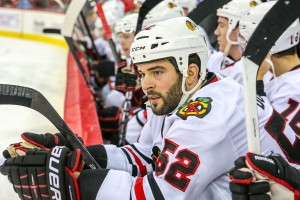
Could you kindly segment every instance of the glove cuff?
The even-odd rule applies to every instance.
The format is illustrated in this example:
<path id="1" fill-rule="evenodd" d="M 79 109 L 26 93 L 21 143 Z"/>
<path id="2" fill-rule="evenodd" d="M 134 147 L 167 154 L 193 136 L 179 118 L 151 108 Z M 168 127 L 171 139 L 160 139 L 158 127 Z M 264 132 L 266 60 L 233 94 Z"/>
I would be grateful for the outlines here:
<path id="1" fill-rule="evenodd" d="M 80 156 L 80 152 L 74 151 L 70 159 L 66 159 L 70 151 L 67 147 L 57 146 L 49 151 L 46 166 L 47 181 L 48 185 L 49 193 L 51 199 L 69 199 L 80 200 L 80 196 L 78 184 L 76 178 L 74 174 L 79 164 Z M 70 166 L 69 164 L 74 165 Z"/>

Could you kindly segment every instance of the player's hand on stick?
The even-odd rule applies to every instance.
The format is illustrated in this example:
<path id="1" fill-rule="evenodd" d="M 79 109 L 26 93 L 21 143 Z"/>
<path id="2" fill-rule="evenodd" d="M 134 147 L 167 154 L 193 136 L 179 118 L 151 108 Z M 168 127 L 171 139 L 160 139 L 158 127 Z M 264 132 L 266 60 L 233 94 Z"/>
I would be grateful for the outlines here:
<path id="1" fill-rule="evenodd" d="M 232 200 L 268 200 L 270 199 L 275 200 L 295 200 L 300 198 L 300 172 L 296 169 L 288 164 L 281 156 L 275 155 L 270 156 L 266 157 L 252 153 L 247 153 L 246 157 L 241 157 L 236 160 L 234 168 L 230 170 L 229 176 L 232 181 L 230 183 L 230 189 L 232 193 Z"/>
<path id="2" fill-rule="evenodd" d="M 0 168 L 1 174 L 7 176 L 9 180 L 13 185 L 14 191 L 19 194 L 20 199 L 72 199 L 76 200 L 80 199 L 80 194 L 77 179 L 80 173 L 83 168 L 84 164 L 81 158 L 81 152 L 78 148 L 72 152 L 66 147 L 57 146 L 48 151 L 44 149 L 38 150 L 29 150 L 26 155 L 7 159 Z"/>
<path id="3" fill-rule="evenodd" d="M 24 132 L 21 136 L 24 141 L 24 142 L 17 143 L 9 145 L 7 149 L 3 152 L 3 156 L 6 158 L 21 156 L 25 155 L 29 149 L 44 149 L 48 150 L 56 146 L 65 146 L 72 150 L 73 150 L 73 148 L 69 141 L 60 133 L 52 134 L 51 133 L 39 134 L 28 132 Z M 80 142 L 83 142 L 81 138 L 77 137 L 82 141 Z"/>

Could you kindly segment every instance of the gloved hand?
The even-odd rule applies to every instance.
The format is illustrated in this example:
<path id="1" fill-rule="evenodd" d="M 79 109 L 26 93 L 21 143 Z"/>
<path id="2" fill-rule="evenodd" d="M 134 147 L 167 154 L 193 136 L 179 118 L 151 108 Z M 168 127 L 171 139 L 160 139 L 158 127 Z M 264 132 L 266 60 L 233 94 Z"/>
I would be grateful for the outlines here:
<path id="1" fill-rule="evenodd" d="M 111 61 L 105 60 L 103 61 L 101 61 L 93 66 L 96 74 L 96 77 L 109 78 L 110 76 L 114 76 L 115 74 L 115 63 Z"/>
<path id="2" fill-rule="evenodd" d="M 118 65 L 117 75 L 116 76 L 115 89 L 121 92 L 132 91 L 134 91 L 137 84 L 137 76 L 131 66 L 127 66 L 127 62 L 124 60 L 123 59 Z"/>
<path id="3" fill-rule="evenodd" d="M 289 165 L 281 156 L 275 155 L 269 156 L 267 157 L 260 155 L 252 153 L 247 153 L 246 157 L 242 157 L 238 158 L 235 162 L 235 167 L 230 170 L 229 177 L 232 181 L 230 183 L 230 189 L 232 193 L 232 200 L 268 200 L 270 199 L 275 200 L 293 200 L 300 199 L 300 172 L 295 168 Z"/>
<path id="4" fill-rule="evenodd" d="M 7 176 L 9 180 L 13 185 L 14 191 L 19 194 L 20 199 L 36 199 L 40 200 L 45 199 L 69 199 L 80 200 L 80 194 L 77 179 L 84 165 L 81 158 L 81 152 L 78 148 L 72 152 L 66 147 L 57 146 L 49 151 L 43 149 L 41 150 L 29 150 L 26 155 L 7 159 L 1 167 L 0 165 L 0 170 L 1 174 Z"/>
<path id="5" fill-rule="evenodd" d="M 103 138 L 110 141 L 110 143 L 113 143 L 115 137 L 116 137 L 119 130 L 120 119 L 121 109 L 115 106 L 110 106 L 112 107 L 107 107 L 102 110 L 101 109 L 98 113 L 98 116 L 101 128 Z"/>
<path id="6" fill-rule="evenodd" d="M 72 146 L 69 142 L 61 133 L 51 134 L 52 133 L 39 134 L 28 132 L 26 132 L 20 135 L 25 142 L 23 142 L 12 144 L 3 152 L 3 156 L 6 158 L 21 156 L 25 155 L 28 150 L 31 149 L 40 149 L 42 148 L 48 150 L 56 146 L 65 146 L 72 150 L 74 150 Z M 82 138 L 78 137 L 81 142 L 83 143 L 83 142 Z"/>

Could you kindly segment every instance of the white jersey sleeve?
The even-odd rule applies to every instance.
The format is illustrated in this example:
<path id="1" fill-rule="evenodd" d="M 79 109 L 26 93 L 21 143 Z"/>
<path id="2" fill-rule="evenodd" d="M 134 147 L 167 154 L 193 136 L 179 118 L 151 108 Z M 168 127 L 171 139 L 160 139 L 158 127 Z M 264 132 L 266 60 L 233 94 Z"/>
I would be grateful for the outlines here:
<path id="1" fill-rule="evenodd" d="M 222 52 L 217 52 L 210 56 L 210 57 L 208 61 L 208 66 L 207 64 L 208 71 L 221 74 L 232 78 L 236 81 L 241 84 L 243 84 L 242 77 L 242 69 L 241 62 L 239 61 L 235 61 L 225 56 L 224 55 Z"/>
<path id="2" fill-rule="evenodd" d="M 221 74 L 230 77 L 236 81 L 240 84 L 243 85 L 243 64 L 241 60 L 235 61 L 234 60 L 230 58 L 225 56 L 222 52 L 216 52 L 212 55 L 211 55 L 208 61 L 208 66 L 207 64 L 208 71 Z M 264 82 L 265 84 L 269 82 L 272 76 L 272 72 L 267 72 L 264 77 Z"/>
<path id="3" fill-rule="evenodd" d="M 131 144 L 138 141 L 138 139 L 141 133 L 141 131 L 147 120 L 147 113 L 145 109 L 141 109 L 128 121 L 126 135 L 126 141 L 130 144 Z"/>

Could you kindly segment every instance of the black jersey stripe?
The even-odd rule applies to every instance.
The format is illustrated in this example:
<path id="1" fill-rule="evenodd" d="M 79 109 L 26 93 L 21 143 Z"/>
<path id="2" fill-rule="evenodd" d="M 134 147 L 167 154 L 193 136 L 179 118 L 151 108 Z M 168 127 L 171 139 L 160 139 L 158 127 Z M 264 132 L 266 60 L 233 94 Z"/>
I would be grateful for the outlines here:
<path id="1" fill-rule="evenodd" d="M 133 164 L 132 160 L 130 156 L 126 150 L 122 148 L 121 149 L 124 153 L 126 156 L 129 163 L 130 164 L 132 165 L 132 176 L 137 176 L 138 170 L 137 171 L 137 166 Z"/>
<path id="2" fill-rule="evenodd" d="M 151 190 L 155 200 L 165 200 L 165 199 L 160 189 L 159 188 L 159 187 L 154 178 L 153 173 L 152 173 L 147 176 L 147 177 Z"/>
<path id="3" fill-rule="evenodd" d="M 133 147 L 131 148 L 135 150 L 135 152 L 137 152 L 139 156 L 143 158 L 148 164 L 152 164 L 153 160 L 152 162 L 152 159 L 149 158 L 144 155 L 133 145 L 133 144 L 129 146 Z"/>

